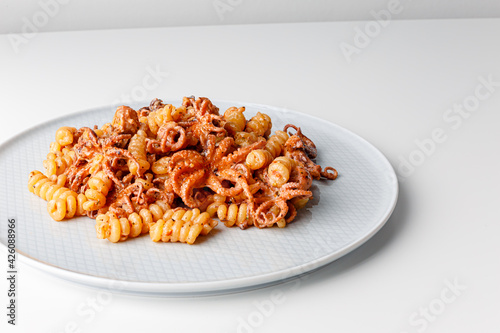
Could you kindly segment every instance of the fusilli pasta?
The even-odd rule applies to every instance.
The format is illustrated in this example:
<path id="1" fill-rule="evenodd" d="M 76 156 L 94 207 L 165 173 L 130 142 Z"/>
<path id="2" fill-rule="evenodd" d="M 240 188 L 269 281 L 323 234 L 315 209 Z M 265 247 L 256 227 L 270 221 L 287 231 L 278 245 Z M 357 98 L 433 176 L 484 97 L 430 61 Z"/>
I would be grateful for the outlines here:
<path id="1" fill-rule="evenodd" d="M 234 107 L 231 107 L 224 112 L 223 120 L 227 121 L 224 128 L 232 135 L 236 133 L 244 130 L 246 125 L 246 119 L 243 113 L 246 109 L 243 107 L 238 108 Z"/>
<path id="2" fill-rule="evenodd" d="M 161 241 L 164 242 L 177 242 L 193 244 L 199 235 L 207 235 L 217 224 L 216 220 L 211 219 L 209 214 L 206 212 L 201 213 L 199 209 L 186 210 L 182 209 L 172 210 L 166 212 L 162 219 L 157 220 L 150 228 L 150 237 L 155 242 Z"/>
<path id="3" fill-rule="evenodd" d="M 275 187 L 280 187 L 289 181 L 291 170 L 296 164 L 295 160 L 284 156 L 280 156 L 275 158 L 268 168 L 268 174 L 269 180 L 271 185 Z"/>
<path id="4" fill-rule="evenodd" d="M 89 179 L 87 184 L 89 188 L 85 192 L 85 196 L 89 199 L 84 204 L 83 208 L 88 211 L 96 210 L 103 207 L 106 203 L 106 197 L 111 187 L 112 183 L 111 179 L 102 171 L 98 171 L 94 176 Z"/>
<path id="5" fill-rule="evenodd" d="M 248 121 L 245 128 L 245 131 L 248 132 L 257 134 L 258 136 L 262 136 L 267 137 L 270 133 L 272 126 L 271 118 L 266 114 L 261 113 L 257 111 L 257 114 Z"/>
<path id="6" fill-rule="evenodd" d="M 78 200 L 78 194 L 63 186 L 59 183 L 51 180 L 39 171 L 32 171 L 29 176 L 28 187 L 30 191 L 48 202 L 47 209 L 50 215 L 54 220 L 59 221 L 63 220 L 65 218 L 71 218 L 81 212 L 82 210 L 80 205 L 83 204 L 82 199 Z"/>
<path id="7" fill-rule="evenodd" d="M 128 160 L 127 164 L 131 173 L 135 175 L 140 176 L 149 169 L 150 165 L 147 159 L 146 150 L 146 143 L 147 135 L 143 130 L 139 130 L 130 140 L 129 144 L 128 149 L 137 162 L 135 164 L 133 160 Z"/>

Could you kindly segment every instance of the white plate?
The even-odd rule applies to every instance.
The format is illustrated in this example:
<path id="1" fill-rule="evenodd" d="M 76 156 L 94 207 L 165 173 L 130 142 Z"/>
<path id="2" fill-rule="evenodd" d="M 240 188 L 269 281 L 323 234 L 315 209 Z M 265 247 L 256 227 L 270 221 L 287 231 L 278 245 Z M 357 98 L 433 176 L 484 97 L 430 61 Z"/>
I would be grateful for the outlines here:
<path id="1" fill-rule="evenodd" d="M 311 271 L 335 260 L 358 247 L 375 234 L 385 223 L 395 207 L 398 190 L 397 178 L 391 165 L 381 153 L 365 140 L 345 129 L 321 119 L 293 111 L 267 106 L 236 102 L 213 101 L 222 111 L 231 106 L 246 106 L 247 119 L 259 111 L 269 114 L 273 121 L 273 131 L 291 123 L 301 127 L 303 132 L 314 141 L 318 149 L 317 163 L 323 166 L 334 166 L 340 173 L 335 181 L 314 181 L 312 189 L 314 198 L 286 228 L 249 229 L 227 228 L 221 223 L 208 237 L 201 237 L 193 246 L 177 243 L 153 243 L 148 235 L 116 244 L 96 238 L 93 219 L 82 217 L 59 223 L 52 220 L 46 210 L 46 202 L 27 190 L 28 173 L 35 169 L 43 171 L 42 163 L 59 126 L 90 127 L 110 122 L 114 113 L 115 107 L 101 107 L 63 117 L 36 127 L 20 134 L 0 147 L 0 196 L 2 220 L 16 218 L 17 252 L 30 265 L 64 279 L 92 286 L 133 293 L 174 296 L 205 295 L 240 291 L 280 282 Z M 5 247 L 7 243 L 7 223 L 0 223 L 1 244 Z M 165 101 L 180 106 L 181 100 Z M 146 102 L 131 106 L 137 108 L 149 104 Z"/>

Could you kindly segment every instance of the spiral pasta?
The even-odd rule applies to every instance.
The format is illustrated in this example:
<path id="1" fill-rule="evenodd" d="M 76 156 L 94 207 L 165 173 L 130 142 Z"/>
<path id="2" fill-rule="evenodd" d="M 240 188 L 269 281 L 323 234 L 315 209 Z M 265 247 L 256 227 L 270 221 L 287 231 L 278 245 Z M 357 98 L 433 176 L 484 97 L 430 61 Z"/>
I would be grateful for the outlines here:
<path id="1" fill-rule="evenodd" d="M 296 163 L 294 160 L 284 156 L 279 157 L 275 158 L 268 168 L 268 175 L 270 184 L 275 187 L 279 187 L 283 185 L 288 182 L 292 168 Z"/>
<path id="2" fill-rule="evenodd" d="M 245 130 L 247 132 L 251 132 L 256 134 L 259 136 L 263 136 L 267 137 L 270 133 L 272 125 L 272 123 L 271 119 L 267 114 L 263 114 L 263 113 L 258 112 L 255 116 L 250 119 L 246 125 Z"/>
<path id="3" fill-rule="evenodd" d="M 192 245 L 196 240 L 199 235 L 207 235 L 217 224 L 216 220 L 211 219 L 209 214 L 206 212 L 201 213 L 199 209 L 186 210 L 183 209 L 171 210 L 166 213 L 162 219 L 160 219 L 150 226 L 150 237 L 155 242 L 177 242 L 186 243 Z"/>
<path id="4" fill-rule="evenodd" d="M 245 163 L 250 169 L 255 170 L 259 169 L 265 166 L 270 164 L 273 160 L 273 156 L 272 155 L 268 150 L 264 149 L 257 149 L 259 150 L 254 150 L 252 151 L 247 155 Z"/>
<path id="5" fill-rule="evenodd" d="M 104 137 L 112 132 L 113 128 L 112 124 L 110 123 L 106 123 L 99 129 L 95 129 L 94 131 L 98 137 Z"/>
<path id="6" fill-rule="evenodd" d="M 259 137 L 256 133 L 250 132 L 236 132 L 234 136 L 234 140 L 236 145 L 241 147 L 245 147 L 255 143 L 258 141 Z"/>
<path id="7" fill-rule="evenodd" d="M 284 146 L 289 137 L 287 133 L 283 131 L 277 130 L 274 135 L 272 135 L 266 143 L 265 149 L 270 152 L 271 156 L 275 158 L 280 155 L 283 150 L 284 150 Z"/>
<path id="8" fill-rule="evenodd" d="M 56 198 L 60 198 L 63 193 L 67 192 L 76 197 L 77 195 L 75 192 L 71 191 L 63 186 L 52 180 L 39 171 L 35 170 L 30 173 L 28 184 L 28 189 L 33 193 L 38 196 L 47 201 Z"/>
<path id="9" fill-rule="evenodd" d="M 242 203 L 239 205 L 233 203 L 229 205 L 224 202 L 215 202 L 207 207 L 207 212 L 211 216 L 217 216 L 221 222 L 223 222 L 227 227 L 238 226 L 248 226 L 253 225 L 253 221 L 251 216 L 248 212 L 248 206 L 246 203 Z"/>
<path id="10" fill-rule="evenodd" d="M 55 136 L 56 138 L 56 142 L 62 147 L 67 146 L 72 144 L 73 142 L 74 137 L 73 136 L 76 131 L 76 128 L 72 127 L 66 127 L 66 126 L 58 129 Z"/>
<path id="11" fill-rule="evenodd" d="M 155 135 L 157 134 L 159 129 L 164 123 L 172 121 L 178 121 L 184 118 L 187 113 L 186 107 L 182 106 L 177 108 L 170 104 L 163 106 L 163 107 L 149 113 L 147 117 L 147 124 L 151 132 Z"/>
<path id="12" fill-rule="evenodd" d="M 246 124 L 246 119 L 243 113 L 246 109 L 243 107 L 238 108 L 234 107 L 229 107 L 224 113 L 223 118 L 226 122 L 224 127 L 229 133 L 233 135 L 238 132 L 244 131 Z"/>
<path id="13" fill-rule="evenodd" d="M 62 148 L 60 144 L 56 141 L 52 142 L 51 142 L 49 151 L 51 152 L 49 153 L 55 153 L 62 152 Z"/>
<path id="14" fill-rule="evenodd" d="M 131 138 L 129 144 L 128 149 L 137 162 L 129 159 L 127 162 L 127 164 L 131 173 L 140 176 L 149 169 L 150 165 L 147 159 L 146 150 L 146 142 L 147 134 L 142 130 L 138 130 L 136 134 Z"/>
<path id="15" fill-rule="evenodd" d="M 140 219 L 130 218 L 119 218 L 114 214 L 110 212 L 105 213 L 107 214 L 101 214 L 97 216 L 96 221 L 95 227 L 98 239 L 107 239 L 112 242 L 115 243 L 119 241 L 123 241 L 129 238 L 134 238 L 140 235 L 142 230 L 142 222 Z"/>
<path id="16" fill-rule="evenodd" d="M 45 174 L 49 177 L 53 175 L 60 175 L 63 173 L 76 161 L 77 157 L 75 152 L 67 148 L 62 148 L 62 150 L 48 153 L 47 159 L 42 162 L 45 168 Z M 58 145 L 60 144 L 53 142 Z"/>
<path id="17" fill-rule="evenodd" d="M 31 192 L 45 200 L 48 201 L 47 208 L 49 214 L 54 220 L 59 221 L 63 220 L 65 218 L 71 218 L 76 215 L 81 215 L 81 206 L 85 201 L 81 196 L 78 201 L 79 194 L 61 185 L 62 181 L 56 182 L 43 175 L 39 170 L 31 171 L 28 183 L 28 187 Z"/>
<path id="18" fill-rule="evenodd" d="M 126 217 L 118 218 L 117 215 L 109 211 L 104 214 L 99 214 L 96 219 L 95 229 L 96 229 L 97 238 L 102 239 L 107 239 L 112 242 L 124 241 L 130 238 L 134 238 L 140 235 L 150 232 L 150 226 L 159 220 L 163 218 L 165 212 L 170 211 L 170 206 L 162 202 L 156 202 L 155 204 L 151 204 L 148 208 L 141 209 L 139 213 L 133 213 Z"/>
<path id="19" fill-rule="evenodd" d="M 106 196 L 108 193 L 112 184 L 111 180 L 103 171 L 99 171 L 93 176 L 89 179 L 88 184 L 89 188 L 85 191 L 85 195 L 89 200 L 83 204 L 83 208 L 87 211 L 91 211 L 96 210 L 103 207 L 106 203 Z"/>
<path id="20" fill-rule="evenodd" d="M 155 161 L 151 167 L 151 171 L 153 171 L 153 173 L 159 175 L 163 175 L 168 173 L 168 164 L 170 160 L 170 158 L 169 156 L 165 156 Z"/>
<path id="21" fill-rule="evenodd" d="M 262 168 L 268 165 L 272 162 L 275 157 L 279 156 L 284 147 L 285 142 L 287 141 L 289 137 L 287 133 L 283 131 L 276 131 L 276 134 L 271 136 L 267 142 L 264 149 L 259 149 L 251 151 L 247 156 L 246 160 L 246 164 L 250 169 L 255 170 Z"/>

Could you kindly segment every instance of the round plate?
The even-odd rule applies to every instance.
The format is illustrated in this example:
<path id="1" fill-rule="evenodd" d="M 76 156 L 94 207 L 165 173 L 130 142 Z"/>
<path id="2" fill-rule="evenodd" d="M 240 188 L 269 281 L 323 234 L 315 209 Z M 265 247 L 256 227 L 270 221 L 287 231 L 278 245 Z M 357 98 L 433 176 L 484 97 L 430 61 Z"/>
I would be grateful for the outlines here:
<path id="1" fill-rule="evenodd" d="M 338 170 L 340 176 L 335 180 L 314 180 L 312 186 L 313 198 L 304 209 L 300 210 L 295 220 L 285 228 L 248 229 L 228 228 L 221 223 L 208 236 L 200 237 L 194 245 L 175 243 L 153 243 L 147 235 L 115 244 L 105 240 L 97 239 L 93 219 L 81 217 L 63 222 L 53 222 L 46 210 L 46 202 L 28 191 L 27 186 L 28 176 L 31 170 L 43 170 L 42 164 L 57 129 L 62 126 L 90 127 L 111 121 L 116 108 L 112 106 L 97 108 L 59 118 L 23 132 L 0 147 L 0 200 L 2 204 L 2 220 L 16 218 L 16 250 L 28 264 L 61 278 L 88 285 L 132 293 L 174 296 L 205 295 L 240 291 L 280 282 L 311 271 L 335 260 L 358 247 L 375 234 L 385 223 L 394 209 L 397 200 L 398 184 L 393 168 L 384 156 L 368 142 L 344 128 L 312 116 L 276 107 L 229 101 L 213 101 L 223 111 L 231 106 L 245 106 L 247 120 L 258 111 L 266 113 L 273 119 L 273 132 L 290 123 L 301 127 L 304 134 L 314 141 L 318 149 L 317 163 L 323 167 L 332 166 Z M 7 223 L 0 223 L 1 243 L 4 248 L 7 243 Z M 170 100 L 165 102 L 180 106 L 181 100 Z M 150 103 L 145 102 L 131 106 L 137 109 Z"/>

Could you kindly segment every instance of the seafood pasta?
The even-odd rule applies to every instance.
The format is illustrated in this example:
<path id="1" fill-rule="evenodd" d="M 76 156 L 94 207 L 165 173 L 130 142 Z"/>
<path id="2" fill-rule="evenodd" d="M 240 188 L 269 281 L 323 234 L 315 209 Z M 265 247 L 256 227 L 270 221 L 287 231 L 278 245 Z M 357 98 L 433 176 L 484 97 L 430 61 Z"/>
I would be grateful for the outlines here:
<path id="1" fill-rule="evenodd" d="M 82 215 L 97 219 L 95 226 L 98 238 L 117 242 L 149 233 L 152 241 L 194 243 L 198 236 L 207 234 L 221 221 L 228 227 L 237 226 L 243 230 L 251 226 L 262 228 L 275 226 L 284 227 L 295 219 L 298 209 L 303 208 L 312 196 L 310 189 L 313 179 L 336 179 L 337 171 L 331 167 L 324 168 L 314 163 L 317 153 L 314 143 L 304 135 L 301 128 L 291 124 L 271 134 L 272 122 L 269 116 L 260 112 L 247 120 L 244 107 L 232 107 L 222 112 L 207 98 L 184 97 L 182 105 L 176 107 L 157 98 L 147 106 L 136 111 L 126 105 L 118 107 L 111 122 L 100 127 L 62 127 L 58 129 L 44 164 L 45 172 L 35 171 L 30 173 L 28 185 L 30 191 L 48 201 L 47 211 L 54 220 L 59 221 Z"/>

